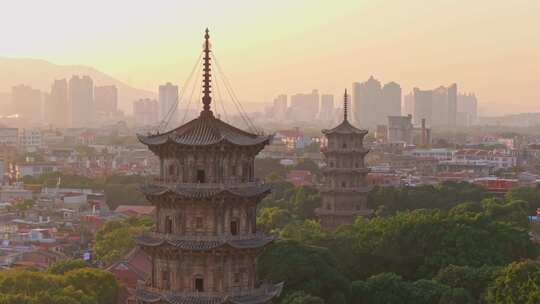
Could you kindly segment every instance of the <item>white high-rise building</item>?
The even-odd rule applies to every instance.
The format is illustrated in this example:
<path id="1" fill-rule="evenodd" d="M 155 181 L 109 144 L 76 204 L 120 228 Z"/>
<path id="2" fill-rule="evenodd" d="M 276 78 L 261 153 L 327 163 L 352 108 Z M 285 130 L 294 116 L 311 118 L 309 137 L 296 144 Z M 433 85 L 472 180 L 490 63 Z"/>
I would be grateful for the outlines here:
<path id="1" fill-rule="evenodd" d="M 433 90 L 421 90 L 415 87 L 413 91 L 414 99 L 414 121 L 417 125 L 421 124 L 422 119 L 426 119 L 426 124 L 429 126 L 436 126 L 455 127 L 457 118 L 457 84 L 453 84 L 447 87 L 441 86 Z"/>
<path id="2" fill-rule="evenodd" d="M 44 108 L 45 120 L 49 124 L 51 124 L 57 127 L 67 127 L 69 122 L 69 115 L 68 88 L 68 83 L 66 79 L 58 79 L 60 80 L 55 80 L 51 87 L 51 91 L 46 100 Z"/>
<path id="3" fill-rule="evenodd" d="M 139 126 L 156 126 L 158 123 L 158 115 L 159 109 L 157 100 L 152 99 L 139 99 L 133 103 L 133 110 L 136 124 Z"/>
<path id="4" fill-rule="evenodd" d="M 280 94 L 274 99 L 272 108 L 273 116 L 276 119 L 282 120 L 286 118 L 288 104 L 287 106 L 287 95 L 283 94 Z"/>
<path id="5" fill-rule="evenodd" d="M 356 124 L 366 128 L 374 128 L 379 125 L 386 125 L 388 121 L 388 116 L 397 116 L 401 115 L 401 88 L 396 82 L 391 82 L 381 87 L 381 82 L 371 76 L 366 82 L 360 83 L 353 83 L 352 105 L 353 111 L 353 116 Z"/>
<path id="6" fill-rule="evenodd" d="M 478 102 L 475 94 L 469 93 L 471 94 L 459 94 L 457 101 L 458 102 L 457 109 L 458 113 L 463 116 L 463 120 L 461 125 L 469 126 L 477 123 L 478 115 Z"/>
<path id="7" fill-rule="evenodd" d="M 174 85 L 170 83 L 165 83 L 167 84 L 159 86 L 159 118 L 160 122 L 164 121 L 168 121 L 167 128 L 168 129 L 176 128 L 179 124 L 179 113 L 177 103 L 179 96 L 179 91 L 178 86 Z"/>
<path id="8" fill-rule="evenodd" d="M 334 104 L 334 95 L 328 94 L 322 94 L 321 97 L 321 105 L 320 109 L 319 118 L 321 121 L 328 122 L 332 122 L 334 117 L 334 113 L 335 109 Z"/>
<path id="9" fill-rule="evenodd" d="M 93 80 L 88 76 L 78 77 L 80 76 L 72 76 L 69 82 L 69 101 L 71 109 L 70 124 L 73 127 L 91 127 L 94 121 L 94 93 Z"/>
<path id="10" fill-rule="evenodd" d="M 305 122 L 310 122 L 314 120 L 318 116 L 319 110 L 320 95 L 317 90 L 313 90 L 310 94 L 296 94 L 291 96 L 290 111 L 290 119 L 294 121 Z"/>

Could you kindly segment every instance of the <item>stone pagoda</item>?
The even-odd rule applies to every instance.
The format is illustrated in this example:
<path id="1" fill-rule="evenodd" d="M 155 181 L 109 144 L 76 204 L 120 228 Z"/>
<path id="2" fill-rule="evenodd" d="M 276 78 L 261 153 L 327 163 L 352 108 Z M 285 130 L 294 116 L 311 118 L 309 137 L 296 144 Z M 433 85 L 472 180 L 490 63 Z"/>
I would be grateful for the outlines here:
<path id="1" fill-rule="evenodd" d="M 365 165 L 364 159 L 369 150 L 363 147 L 363 138 L 368 132 L 355 127 L 348 121 L 347 112 L 347 93 L 345 89 L 344 100 L 344 117 L 343 122 L 333 129 L 321 131 L 326 136 L 325 145 L 322 149 L 327 165 L 323 168 L 324 182 L 321 190 L 322 206 L 315 211 L 323 228 L 334 229 L 342 225 L 353 224 L 358 216 L 368 217 L 372 212 L 367 206 L 367 194 L 371 189 L 367 183 L 366 177 L 369 172 Z"/>
<path id="2" fill-rule="evenodd" d="M 137 243 L 152 259 L 152 273 L 147 283 L 137 288 L 136 293 L 139 303 L 208 304 L 256 304 L 269 303 L 280 294 L 283 286 L 258 282 L 256 274 L 257 258 L 273 238 L 256 231 L 256 208 L 261 199 L 269 193 L 270 188 L 254 178 L 254 158 L 269 142 L 271 137 L 247 132 L 230 125 L 215 117 L 211 109 L 211 67 L 209 34 L 206 30 L 203 54 L 202 110 L 199 117 L 166 133 L 147 135 L 138 135 L 138 139 L 160 158 L 159 178 L 154 182 L 141 186 L 141 191 L 156 208 L 155 227 L 154 231 L 135 237 Z"/>

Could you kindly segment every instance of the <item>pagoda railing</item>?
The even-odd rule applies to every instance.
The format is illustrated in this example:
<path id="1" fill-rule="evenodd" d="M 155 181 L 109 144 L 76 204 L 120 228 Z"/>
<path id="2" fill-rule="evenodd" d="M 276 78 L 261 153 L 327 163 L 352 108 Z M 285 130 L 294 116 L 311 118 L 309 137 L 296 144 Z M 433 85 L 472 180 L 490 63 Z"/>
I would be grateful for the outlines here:
<path id="1" fill-rule="evenodd" d="M 187 297 L 191 296 L 206 297 L 219 297 L 224 298 L 228 296 L 236 297 L 245 296 L 249 296 L 264 295 L 274 291 L 276 288 L 276 286 L 271 284 L 266 283 L 257 288 L 253 289 L 242 289 L 239 287 L 236 288 L 234 287 L 230 290 L 226 292 L 216 292 L 182 291 L 173 291 L 165 289 L 147 286 L 145 282 L 139 282 L 137 287 L 144 290 L 162 295 L 182 296 Z"/>
<path id="2" fill-rule="evenodd" d="M 177 240 L 192 241 L 223 241 L 244 240 L 265 239 L 269 239 L 274 237 L 269 236 L 260 231 L 254 233 L 243 234 L 237 235 L 226 235 L 204 236 L 190 235 L 168 234 L 156 232 L 145 232 L 141 235 L 153 238 L 169 240 L 173 241 Z"/>
<path id="3" fill-rule="evenodd" d="M 220 189 L 241 188 L 259 186 L 264 185 L 264 181 L 256 178 L 248 180 L 237 178 L 224 179 L 218 182 L 183 182 L 175 180 L 160 178 L 156 178 L 150 183 L 171 187 L 176 187 L 194 189 Z"/>

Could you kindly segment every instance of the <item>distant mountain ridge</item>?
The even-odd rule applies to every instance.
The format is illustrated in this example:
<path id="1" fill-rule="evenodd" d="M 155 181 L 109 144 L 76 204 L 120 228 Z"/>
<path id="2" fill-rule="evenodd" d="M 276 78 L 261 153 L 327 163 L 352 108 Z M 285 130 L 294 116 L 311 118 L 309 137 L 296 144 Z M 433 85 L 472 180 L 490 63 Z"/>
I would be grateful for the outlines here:
<path id="1" fill-rule="evenodd" d="M 135 88 L 106 74 L 91 67 L 80 65 L 57 65 L 41 59 L 13 58 L 0 57 L 0 92 L 11 92 L 11 88 L 16 85 L 25 84 L 45 92 L 50 92 L 51 85 L 55 79 L 69 78 L 73 75 L 87 75 L 93 79 L 95 85 L 115 85 L 118 90 L 118 100 L 119 108 L 127 113 L 132 113 L 132 102 L 140 98 L 156 98 L 156 93 L 149 91 Z"/>

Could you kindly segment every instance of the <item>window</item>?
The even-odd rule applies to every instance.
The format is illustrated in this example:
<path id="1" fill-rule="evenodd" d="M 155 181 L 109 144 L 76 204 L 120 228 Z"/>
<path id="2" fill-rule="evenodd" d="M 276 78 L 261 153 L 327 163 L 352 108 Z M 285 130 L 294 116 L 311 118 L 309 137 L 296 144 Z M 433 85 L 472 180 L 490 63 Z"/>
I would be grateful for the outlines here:
<path id="1" fill-rule="evenodd" d="M 202 278 L 196 278 L 195 281 L 195 290 L 198 292 L 204 292 L 204 279 Z"/>
<path id="2" fill-rule="evenodd" d="M 172 163 L 169 167 L 169 175 L 172 176 L 176 175 L 176 172 L 175 167 Z"/>
<path id="3" fill-rule="evenodd" d="M 173 233 L 172 228 L 173 230 L 173 221 L 171 217 L 170 216 L 166 216 L 165 219 L 165 233 L 169 234 Z"/>
<path id="4" fill-rule="evenodd" d="M 239 273 L 234 273 L 234 283 L 240 283 L 241 279 L 241 274 Z"/>
<path id="5" fill-rule="evenodd" d="M 201 217 L 197 217 L 196 220 L 196 228 L 200 229 L 203 228 L 203 218 Z"/>
<path id="6" fill-rule="evenodd" d="M 205 171 L 203 170 L 197 170 L 197 182 L 200 183 L 205 183 Z"/>
<path id="7" fill-rule="evenodd" d="M 236 220 L 232 221 L 231 220 L 230 226 L 230 230 L 232 235 L 237 235 L 238 233 L 238 224 Z"/>
<path id="8" fill-rule="evenodd" d="M 347 144 L 345 143 L 343 143 L 342 146 L 342 148 L 346 149 L 347 148 Z"/>
<path id="9" fill-rule="evenodd" d="M 165 289 L 170 289 L 170 276 L 169 271 L 162 271 L 162 288 Z"/>
<path id="10" fill-rule="evenodd" d="M 341 184 L 342 188 L 346 188 L 346 182 L 342 182 Z"/>

